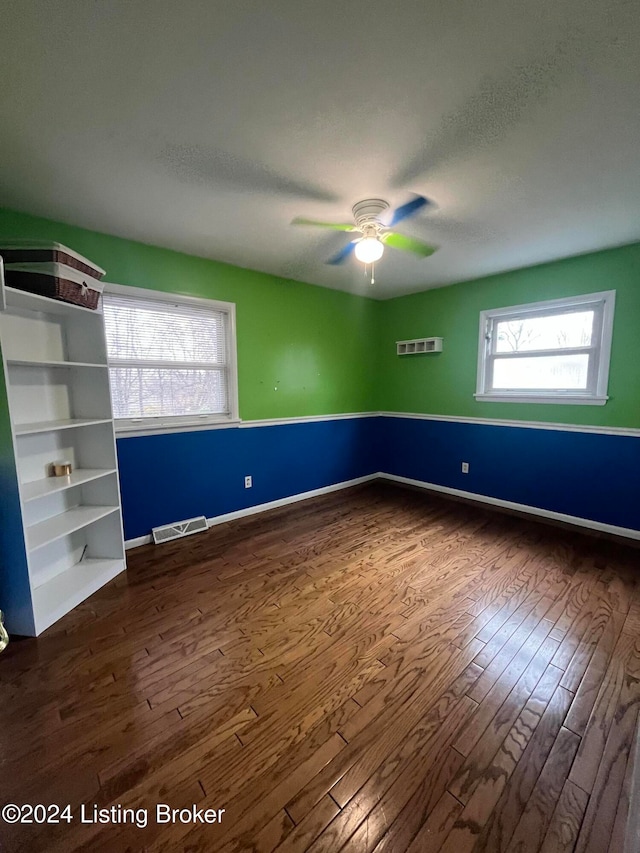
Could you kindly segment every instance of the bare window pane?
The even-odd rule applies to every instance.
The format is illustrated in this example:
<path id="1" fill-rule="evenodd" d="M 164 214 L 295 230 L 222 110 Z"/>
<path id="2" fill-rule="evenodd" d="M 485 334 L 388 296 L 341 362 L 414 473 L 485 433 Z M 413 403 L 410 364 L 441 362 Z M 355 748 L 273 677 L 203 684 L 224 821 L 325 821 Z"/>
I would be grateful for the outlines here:
<path id="1" fill-rule="evenodd" d="M 593 329 L 594 310 L 576 312 L 511 320 L 499 321 L 495 322 L 496 353 L 516 352 L 536 350 L 571 348 L 591 345 Z"/>
<path id="2" fill-rule="evenodd" d="M 548 390 L 583 390 L 587 389 L 589 358 L 589 354 L 543 356 L 526 358 L 497 358 L 494 362 L 492 388 L 496 390 L 529 390 L 533 389 Z"/>
<path id="3" fill-rule="evenodd" d="M 222 370 L 188 370 L 165 368 L 115 368 L 110 370 L 114 416 L 120 418 L 159 417 L 228 413 L 228 406 L 225 377 Z"/>

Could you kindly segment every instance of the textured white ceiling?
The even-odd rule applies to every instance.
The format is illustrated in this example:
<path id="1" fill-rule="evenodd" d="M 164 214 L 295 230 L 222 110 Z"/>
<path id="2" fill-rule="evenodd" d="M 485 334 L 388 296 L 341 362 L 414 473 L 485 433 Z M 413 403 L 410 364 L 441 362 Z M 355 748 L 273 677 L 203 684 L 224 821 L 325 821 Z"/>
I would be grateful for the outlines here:
<path id="1" fill-rule="evenodd" d="M 309 282 L 383 298 L 640 239 L 640 16 L 637 3 L 623 0 L 430 0 L 349 0 L 254 0 L 134 0 L 4 0 L 0 33 L 3 120 L 0 129 L 0 204 L 99 230 Z M 441 247 L 425 261 L 388 249 L 378 268 L 373 292 L 355 259 L 338 269 L 322 263 L 350 237 L 288 224 L 295 215 L 343 221 L 355 200 L 374 195 L 401 204 L 411 191 L 428 195 L 438 207 L 398 228 Z"/>

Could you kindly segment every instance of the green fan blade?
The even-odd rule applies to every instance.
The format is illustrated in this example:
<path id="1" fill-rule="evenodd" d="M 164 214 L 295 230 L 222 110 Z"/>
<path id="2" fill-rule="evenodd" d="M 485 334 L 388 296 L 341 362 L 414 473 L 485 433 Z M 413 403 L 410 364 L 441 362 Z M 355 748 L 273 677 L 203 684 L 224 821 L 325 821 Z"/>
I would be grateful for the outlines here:
<path id="1" fill-rule="evenodd" d="M 296 225 L 316 226 L 341 231 L 354 231 L 356 229 L 353 223 L 335 223 L 319 221 L 298 217 L 293 220 L 291 224 Z"/>
<path id="2" fill-rule="evenodd" d="M 418 255 L 423 258 L 431 255 L 436 251 L 436 247 L 431 246 L 413 238 L 397 233 L 389 233 L 382 238 L 385 244 L 393 248 L 411 252 Z"/>

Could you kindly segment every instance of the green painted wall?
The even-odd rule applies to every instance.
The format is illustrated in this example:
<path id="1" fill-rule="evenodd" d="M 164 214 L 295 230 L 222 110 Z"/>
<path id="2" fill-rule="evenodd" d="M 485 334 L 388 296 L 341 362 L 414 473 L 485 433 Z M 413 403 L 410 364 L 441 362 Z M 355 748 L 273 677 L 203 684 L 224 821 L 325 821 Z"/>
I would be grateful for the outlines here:
<path id="1" fill-rule="evenodd" d="M 0 239 L 14 238 L 55 240 L 74 248 L 107 270 L 106 280 L 121 284 L 236 302 L 240 415 L 244 420 L 366 411 L 374 409 L 373 374 L 370 355 L 374 300 L 297 282 L 95 232 L 0 208 Z"/>
<path id="2" fill-rule="evenodd" d="M 377 408 L 381 410 L 486 418 L 541 421 L 640 428 L 640 243 L 461 283 L 383 302 L 376 306 L 378 369 L 379 382 Z M 617 291 L 609 386 L 609 401 L 603 406 L 475 402 L 479 315 L 482 310 L 611 289 Z M 442 353 L 403 357 L 395 355 L 395 340 L 442 335 L 445 345 Z"/>
<path id="3" fill-rule="evenodd" d="M 640 428 L 640 243 L 479 279 L 381 302 L 284 279 L 11 211 L 0 209 L 0 238 L 50 239 L 66 243 L 107 269 L 107 281 L 235 302 L 237 309 L 240 412 L 242 419 L 253 419 L 380 410 L 519 420 L 533 420 Z M 479 311 L 486 309 L 609 289 L 616 289 L 617 297 L 608 402 L 604 407 L 475 402 L 475 392 Z M 445 338 L 444 353 L 402 358 L 395 355 L 395 340 L 438 335 Z"/>

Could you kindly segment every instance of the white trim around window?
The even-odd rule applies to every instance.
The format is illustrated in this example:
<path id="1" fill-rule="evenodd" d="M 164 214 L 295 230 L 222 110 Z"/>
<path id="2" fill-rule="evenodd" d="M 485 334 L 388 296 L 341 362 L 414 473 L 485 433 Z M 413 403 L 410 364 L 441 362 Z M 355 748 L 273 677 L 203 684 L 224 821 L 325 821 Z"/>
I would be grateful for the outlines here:
<path id="1" fill-rule="evenodd" d="M 227 387 L 227 412 L 219 413 L 178 416 L 151 416 L 115 419 L 116 434 L 124 435 L 134 433 L 138 435 L 232 426 L 240 423 L 238 399 L 236 323 L 235 304 L 204 298 L 127 286 L 111 283 L 104 283 L 104 293 L 107 299 L 109 294 L 141 301 L 173 304 L 184 308 L 207 309 L 224 314 L 225 338 L 225 371 Z M 167 362 L 167 367 L 183 368 L 196 365 L 181 365 Z M 112 367 L 116 361 L 109 359 L 109 363 Z"/>
<path id="2" fill-rule="evenodd" d="M 616 291 L 605 291 L 578 296 L 482 311 L 480 315 L 478 353 L 476 400 L 493 402 L 544 403 L 583 405 L 604 405 L 608 399 L 607 393 Z M 498 324 L 556 317 L 581 311 L 594 313 L 589 342 L 568 346 L 536 348 L 531 346 L 510 351 L 498 350 Z M 532 387 L 497 387 L 495 376 L 496 363 L 526 358 L 531 366 L 538 359 L 548 359 L 555 356 L 578 357 L 587 365 L 585 377 L 579 387 L 567 388 Z"/>

